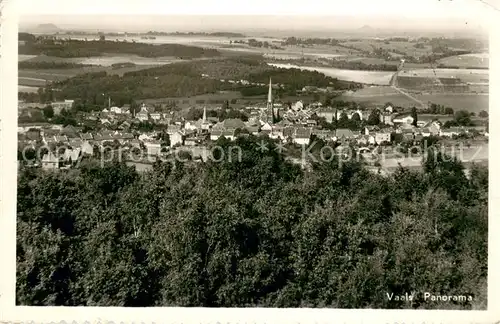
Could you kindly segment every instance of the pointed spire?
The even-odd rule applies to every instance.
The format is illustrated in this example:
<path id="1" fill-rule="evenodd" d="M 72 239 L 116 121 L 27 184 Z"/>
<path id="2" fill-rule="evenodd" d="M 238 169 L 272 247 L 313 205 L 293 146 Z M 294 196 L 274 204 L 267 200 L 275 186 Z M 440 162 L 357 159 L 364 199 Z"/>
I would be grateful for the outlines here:
<path id="1" fill-rule="evenodd" d="M 272 86 L 271 79 L 270 77 L 269 84 L 268 99 L 268 103 L 272 103 Z"/>
<path id="2" fill-rule="evenodd" d="M 205 123 L 206 123 L 206 105 L 204 108 L 202 122 Z"/>

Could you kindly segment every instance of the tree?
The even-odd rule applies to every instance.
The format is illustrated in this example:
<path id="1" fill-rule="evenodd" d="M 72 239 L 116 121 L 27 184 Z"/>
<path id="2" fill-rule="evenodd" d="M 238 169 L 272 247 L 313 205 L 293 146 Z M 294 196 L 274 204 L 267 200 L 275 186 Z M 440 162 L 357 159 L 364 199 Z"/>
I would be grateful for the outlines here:
<path id="1" fill-rule="evenodd" d="M 445 114 L 448 115 L 452 115 L 454 114 L 454 110 L 452 108 L 448 107 L 446 107 L 445 110 Z"/>
<path id="2" fill-rule="evenodd" d="M 415 107 L 414 106 L 411 110 L 411 116 L 413 119 L 412 124 L 413 126 L 417 126 L 418 118 L 417 111 Z"/>
<path id="3" fill-rule="evenodd" d="M 479 117 L 484 118 L 488 118 L 489 115 L 487 114 L 489 113 L 484 110 L 483 109 L 480 113 L 479 111 Z"/>
<path id="4" fill-rule="evenodd" d="M 341 160 L 327 151 L 328 161 L 313 163 L 307 172 L 278 153 L 274 141 L 249 135 L 232 141 L 221 138 L 216 142 L 219 161 L 193 162 L 188 152 L 180 153 L 184 161 L 157 161 L 150 170 L 141 174 L 124 163 L 89 160 L 77 170 L 47 173 L 33 168 L 21 168 L 18 175 L 16 274 L 16 303 L 23 305 L 85 306 L 282 307 L 397 308 L 441 308 L 468 309 L 485 306 L 488 246 L 488 173 L 485 167 L 471 166 L 470 179 L 465 176 L 460 162 L 441 155 L 423 162 L 425 171 L 400 167 L 392 174 L 385 176 L 372 173 L 354 154 L 350 161 Z M 418 298 L 410 303 L 396 302 L 372 292 L 382 290 L 399 296 L 423 283 L 431 291 L 444 291 L 451 295 L 472 294 L 477 301 L 461 303 L 429 303 Z M 311 147 L 311 153 L 320 155 L 326 143 L 318 140 L 318 147 Z M 257 150 L 263 139 L 268 151 Z"/>
<path id="5" fill-rule="evenodd" d="M 379 110 L 375 109 L 373 109 L 370 114 L 368 118 L 367 123 L 370 125 L 379 125 L 380 123 L 380 114 Z"/>
<path id="6" fill-rule="evenodd" d="M 50 105 L 48 105 L 43 108 L 43 113 L 44 117 L 49 119 L 53 117 L 54 115 L 54 110 L 52 106 Z"/>
<path id="7" fill-rule="evenodd" d="M 470 113 L 469 112 L 464 110 L 460 110 L 455 113 L 454 119 L 458 126 L 470 126 L 473 124 L 470 117 L 471 117 Z"/>

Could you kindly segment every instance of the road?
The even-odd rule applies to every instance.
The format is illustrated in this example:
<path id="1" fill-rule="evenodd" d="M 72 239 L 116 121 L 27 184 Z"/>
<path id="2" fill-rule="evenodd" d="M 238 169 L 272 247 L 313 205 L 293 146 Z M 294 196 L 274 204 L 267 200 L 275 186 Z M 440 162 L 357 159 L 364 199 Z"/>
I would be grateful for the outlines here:
<path id="1" fill-rule="evenodd" d="M 408 98 L 414 101 L 420 105 L 422 109 L 423 108 L 427 108 L 427 106 L 425 103 L 418 99 L 414 97 L 408 93 L 397 87 L 397 79 L 399 71 L 395 73 L 391 79 L 390 84 L 391 87 Z"/>

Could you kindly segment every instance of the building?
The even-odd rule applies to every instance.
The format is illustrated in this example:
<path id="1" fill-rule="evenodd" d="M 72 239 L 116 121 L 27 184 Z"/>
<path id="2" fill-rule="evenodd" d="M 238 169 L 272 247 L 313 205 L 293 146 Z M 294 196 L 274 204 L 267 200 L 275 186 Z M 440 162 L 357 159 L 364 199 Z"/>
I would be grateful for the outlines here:
<path id="1" fill-rule="evenodd" d="M 451 127 L 449 128 L 444 128 L 440 130 L 440 136 L 446 137 L 450 137 L 457 136 L 460 134 L 464 133 L 464 130 L 458 127 Z"/>
<path id="2" fill-rule="evenodd" d="M 170 147 L 173 147 L 177 145 L 183 145 L 183 134 L 180 133 L 180 132 L 176 132 L 169 136 L 170 138 Z"/>
<path id="3" fill-rule="evenodd" d="M 312 130 L 308 128 L 297 128 L 295 129 L 295 133 L 293 136 L 293 142 L 300 145 L 309 145 L 312 132 Z M 285 136 L 285 131 L 284 134 Z"/>
<path id="4" fill-rule="evenodd" d="M 93 155 L 94 152 L 93 147 L 88 141 L 83 141 L 83 142 L 80 147 L 83 156 L 84 155 Z"/>
<path id="5" fill-rule="evenodd" d="M 75 100 L 66 100 L 62 101 L 54 102 L 50 104 L 52 107 L 54 111 L 54 114 L 57 115 L 63 110 L 61 109 L 69 110 L 73 107 L 74 101 Z"/>
<path id="6" fill-rule="evenodd" d="M 146 147 L 147 153 L 150 156 L 155 155 L 159 155 L 161 150 L 161 145 L 160 141 L 149 141 L 144 143 L 145 147 Z"/>
<path id="7" fill-rule="evenodd" d="M 151 119 L 155 121 L 159 121 L 161 118 L 161 113 L 154 112 L 156 113 L 151 113 L 150 115 Z"/>
<path id="8" fill-rule="evenodd" d="M 408 116 L 403 116 L 396 118 L 393 119 L 393 123 L 404 124 L 412 124 L 413 122 L 413 116 L 412 118 L 409 114 Z"/>
<path id="9" fill-rule="evenodd" d="M 42 169 L 49 170 L 59 169 L 59 166 L 60 160 L 54 153 L 50 152 L 46 154 L 45 154 L 42 159 Z"/>
<path id="10" fill-rule="evenodd" d="M 355 138 L 354 133 L 349 129 L 338 129 L 335 131 L 335 135 L 334 140 L 337 141 L 341 141 L 350 140 Z"/>
<path id="11" fill-rule="evenodd" d="M 389 125 L 393 125 L 393 115 L 389 114 L 381 114 L 380 117 L 380 122 L 383 124 Z"/>
<path id="12" fill-rule="evenodd" d="M 112 107 L 111 107 L 109 111 L 112 113 L 118 114 L 122 114 L 122 108 L 114 106 Z"/>
<path id="13" fill-rule="evenodd" d="M 210 134 L 210 140 L 215 141 L 219 139 L 222 135 L 223 131 L 220 129 L 213 129 Z"/>
<path id="14" fill-rule="evenodd" d="M 380 145 L 380 144 L 385 143 L 390 143 L 391 141 L 391 133 L 389 132 L 376 132 L 375 135 L 375 142 Z"/>
<path id="15" fill-rule="evenodd" d="M 325 119 L 328 123 L 332 123 L 334 119 L 335 113 L 333 110 L 329 109 L 320 109 L 320 110 L 316 112 L 317 116 Z"/>

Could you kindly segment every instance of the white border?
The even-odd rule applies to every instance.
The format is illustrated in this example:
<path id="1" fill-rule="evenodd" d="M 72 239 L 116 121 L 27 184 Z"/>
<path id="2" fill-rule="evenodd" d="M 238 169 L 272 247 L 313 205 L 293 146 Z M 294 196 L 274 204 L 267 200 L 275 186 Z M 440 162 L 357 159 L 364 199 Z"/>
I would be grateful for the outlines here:
<path id="1" fill-rule="evenodd" d="M 47 307 L 15 307 L 15 299 L 16 197 L 17 167 L 16 163 L 17 129 L 17 30 L 16 3 L 11 0 L 3 0 L 0 47 L 1 54 L 0 63 L 0 208 L 0 241 L 0 321 L 19 322 L 58 322 L 62 321 L 93 322 L 111 321 L 116 322 L 225 323 L 254 323 L 258 322 L 309 323 L 343 322 L 426 323 L 442 322 L 465 323 L 492 323 L 500 320 L 500 312 L 495 310 L 495 306 L 500 305 L 499 288 L 499 223 L 498 216 L 500 196 L 500 187 L 496 186 L 500 177 L 498 168 L 499 156 L 495 150 L 490 150 L 489 234 L 488 311 L 455 311 L 369 310 L 301 309 L 256 309 L 252 308 L 240 309 L 177 308 Z M 490 20 L 490 118 L 491 122 L 490 137 L 494 143 L 500 140 L 498 128 L 494 126 L 500 119 L 500 94 L 495 90 L 500 88 L 500 43 L 498 38 L 500 13 L 493 10 L 484 19 Z"/>

